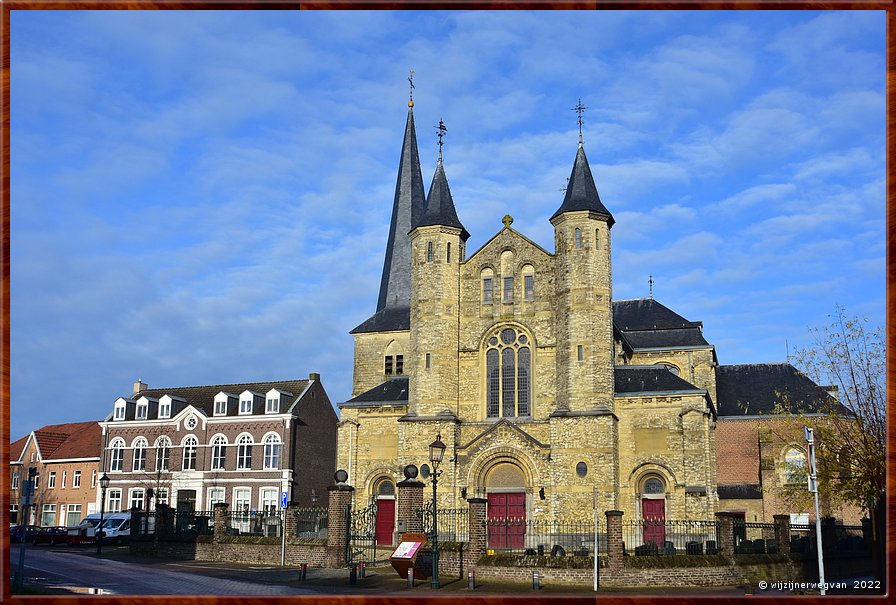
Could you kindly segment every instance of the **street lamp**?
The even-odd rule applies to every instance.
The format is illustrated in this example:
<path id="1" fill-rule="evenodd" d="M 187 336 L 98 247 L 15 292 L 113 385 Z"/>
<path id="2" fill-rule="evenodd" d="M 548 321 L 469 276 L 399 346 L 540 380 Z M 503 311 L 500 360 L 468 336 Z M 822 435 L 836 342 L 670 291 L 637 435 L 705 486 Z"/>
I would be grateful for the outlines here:
<path id="1" fill-rule="evenodd" d="M 101 531 L 104 521 L 104 507 L 106 496 L 106 491 L 109 486 L 110 480 L 105 471 L 103 475 L 99 480 L 101 491 L 101 497 L 100 520 L 99 524 L 96 528 L 95 532 L 95 536 L 97 544 L 97 554 L 101 554 L 102 550 L 102 545 L 101 541 L 102 535 Z"/>
<path id="2" fill-rule="evenodd" d="M 429 459 L 432 465 L 433 500 L 432 551 L 432 557 L 433 567 L 431 583 L 431 588 L 437 589 L 440 588 L 438 573 L 438 561 L 439 557 L 438 542 L 437 515 L 437 479 L 440 473 L 438 467 L 443 458 L 446 446 L 440 439 L 441 436 L 439 432 L 436 440 L 429 447 Z"/>

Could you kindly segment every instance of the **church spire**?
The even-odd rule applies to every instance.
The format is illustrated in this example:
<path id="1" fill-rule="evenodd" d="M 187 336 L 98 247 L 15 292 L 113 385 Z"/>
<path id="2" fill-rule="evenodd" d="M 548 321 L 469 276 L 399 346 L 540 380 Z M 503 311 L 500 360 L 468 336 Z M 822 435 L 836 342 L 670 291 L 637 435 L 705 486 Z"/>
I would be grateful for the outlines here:
<path id="1" fill-rule="evenodd" d="M 411 248 L 408 234 L 414 227 L 422 214 L 425 202 L 424 189 L 418 151 L 413 111 L 413 70 L 408 78 L 411 89 L 411 96 L 398 171 L 390 228 L 377 306 L 377 312 L 387 307 L 410 307 L 410 266 Z"/>
<path id="2" fill-rule="evenodd" d="M 551 222 L 563 213 L 576 211 L 589 210 L 605 217 L 611 227 L 615 221 L 611 214 L 601 202 L 584 149 L 582 134 L 582 112 L 587 108 L 583 106 L 580 99 L 578 105 L 572 109 L 579 114 L 578 122 L 579 128 L 579 144 L 573 168 L 566 187 L 564 199 L 560 207 L 551 218 Z"/>
<path id="3" fill-rule="evenodd" d="M 443 138 L 448 130 L 441 119 L 437 130 L 438 130 L 439 159 L 437 165 L 426 201 L 425 210 L 420 220 L 415 226 L 425 226 L 440 225 L 453 227 L 461 229 L 461 240 L 466 241 L 470 235 L 459 220 L 442 163 L 442 154 Z"/>

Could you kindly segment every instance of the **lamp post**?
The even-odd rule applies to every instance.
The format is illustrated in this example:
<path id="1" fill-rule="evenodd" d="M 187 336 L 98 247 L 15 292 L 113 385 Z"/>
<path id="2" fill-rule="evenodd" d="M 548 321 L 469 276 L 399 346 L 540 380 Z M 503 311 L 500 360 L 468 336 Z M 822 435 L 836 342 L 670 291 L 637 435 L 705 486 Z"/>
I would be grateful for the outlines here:
<path id="1" fill-rule="evenodd" d="M 432 465 L 432 473 L 433 495 L 432 507 L 433 513 L 432 538 L 432 557 L 433 567 L 431 583 L 431 588 L 436 589 L 440 588 L 438 569 L 439 552 L 438 545 L 437 510 L 437 480 L 440 473 L 438 467 L 443 458 L 447 446 L 441 441 L 439 432 L 436 439 L 429 447 L 429 459 Z"/>
<path id="2" fill-rule="evenodd" d="M 106 496 L 106 491 L 109 486 L 110 480 L 105 471 L 103 475 L 99 480 L 101 491 L 100 521 L 95 531 L 95 536 L 97 544 L 97 554 L 101 554 L 102 550 L 102 534 L 101 530 L 104 522 L 104 507 Z"/>

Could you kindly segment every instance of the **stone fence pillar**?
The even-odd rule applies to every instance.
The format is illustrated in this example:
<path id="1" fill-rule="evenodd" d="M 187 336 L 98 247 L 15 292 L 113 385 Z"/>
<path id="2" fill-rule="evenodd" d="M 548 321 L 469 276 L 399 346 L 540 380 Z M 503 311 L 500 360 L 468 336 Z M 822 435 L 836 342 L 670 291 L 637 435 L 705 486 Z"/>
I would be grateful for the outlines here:
<path id="1" fill-rule="evenodd" d="M 779 553 L 788 554 L 790 551 L 790 535 L 791 531 L 790 526 L 790 514 L 777 514 L 773 516 L 774 522 L 778 528 L 777 536 Z"/>
<path id="2" fill-rule="evenodd" d="M 623 511 L 617 510 L 610 510 L 605 512 L 607 523 L 607 541 L 608 569 L 611 571 L 619 571 L 623 569 L 624 551 L 622 529 L 622 523 Z"/>
<path id="3" fill-rule="evenodd" d="M 354 488 L 346 483 L 347 473 L 343 470 L 337 470 L 336 475 L 337 483 L 328 487 L 328 525 L 325 567 L 332 568 L 344 568 L 348 537 L 347 516 L 350 510 Z"/>
<path id="4" fill-rule="evenodd" d="M 468 559 L 471 563 L 475 563 L 486 552 L 487 546 L 487 528 L 486 524 L 487 516 L 487 499 L 483 498 L 470 498 L 468 501 L 468 523 L 469 541 L 467 547 Z"/>
<path id="5" fill-rule="evenodd" d="M 733 513 L 727 512 L 717 512 L 715 515 L 719 525 L 719 529 L 718 533 L 719 539 L 719 554 L 723 555 L 730 558 L 734 556 L 734 517 Z"/>
<path id="6" fill-rule="evenodd" d="M 397 484 L 396 507 L 396 534 L 399 539 L 402 532 L 413 532 L 418 533 L 423 531 L 423 519 L 417 512 L 423 509 L 423 493 L 424 483 L 417 479 L 418 470 L 415 465 L 407 465 L 404 469 L 405 479 Z"/>
<path id="7" fill-rule="evenodd" d="M 213 542 L 220 542 L 228 533 L 230 527 L 229 504 L 222 502 L 218 502 L 213 505 Z"/>

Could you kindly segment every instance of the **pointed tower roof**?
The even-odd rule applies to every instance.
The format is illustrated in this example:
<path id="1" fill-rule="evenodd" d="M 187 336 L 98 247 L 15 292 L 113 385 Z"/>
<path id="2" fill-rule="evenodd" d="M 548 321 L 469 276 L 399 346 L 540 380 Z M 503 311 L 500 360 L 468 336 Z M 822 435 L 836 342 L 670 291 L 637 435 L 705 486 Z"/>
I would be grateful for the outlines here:
<path id="1" fill-rule="evenodd" d="M 427 198 L 424 214 L 416 226 L 444 225 L 461 229 L 461 239 L 466 242 L 470 235 L 459 220 L 450 191 L 442 162 L 439 160 Z"/>
<path id="2" fill-rule="evenodd" d="M 580 142 L 570 178 L 566 190 L 565 197 L 561 206 L 550 219 L 551 221 L 563 213 L 575 211 L 589 210 L 605 217 L 610 227 L 616 222 L 611 214 L 601 202 L 583 146 Z"/>
<path id="3" fill-rule="evenodd" d="M 410 101 L 399 165 L 388 238 L 376 312 L 373 316 L 354 329 L 350 333 L 401 330 L 409 330 L 410 318 L 410 287 L 411 249 L 409 233 L 421 217 L 426 202 L 418 151 L 413 111 L 413 101 Z"/>

